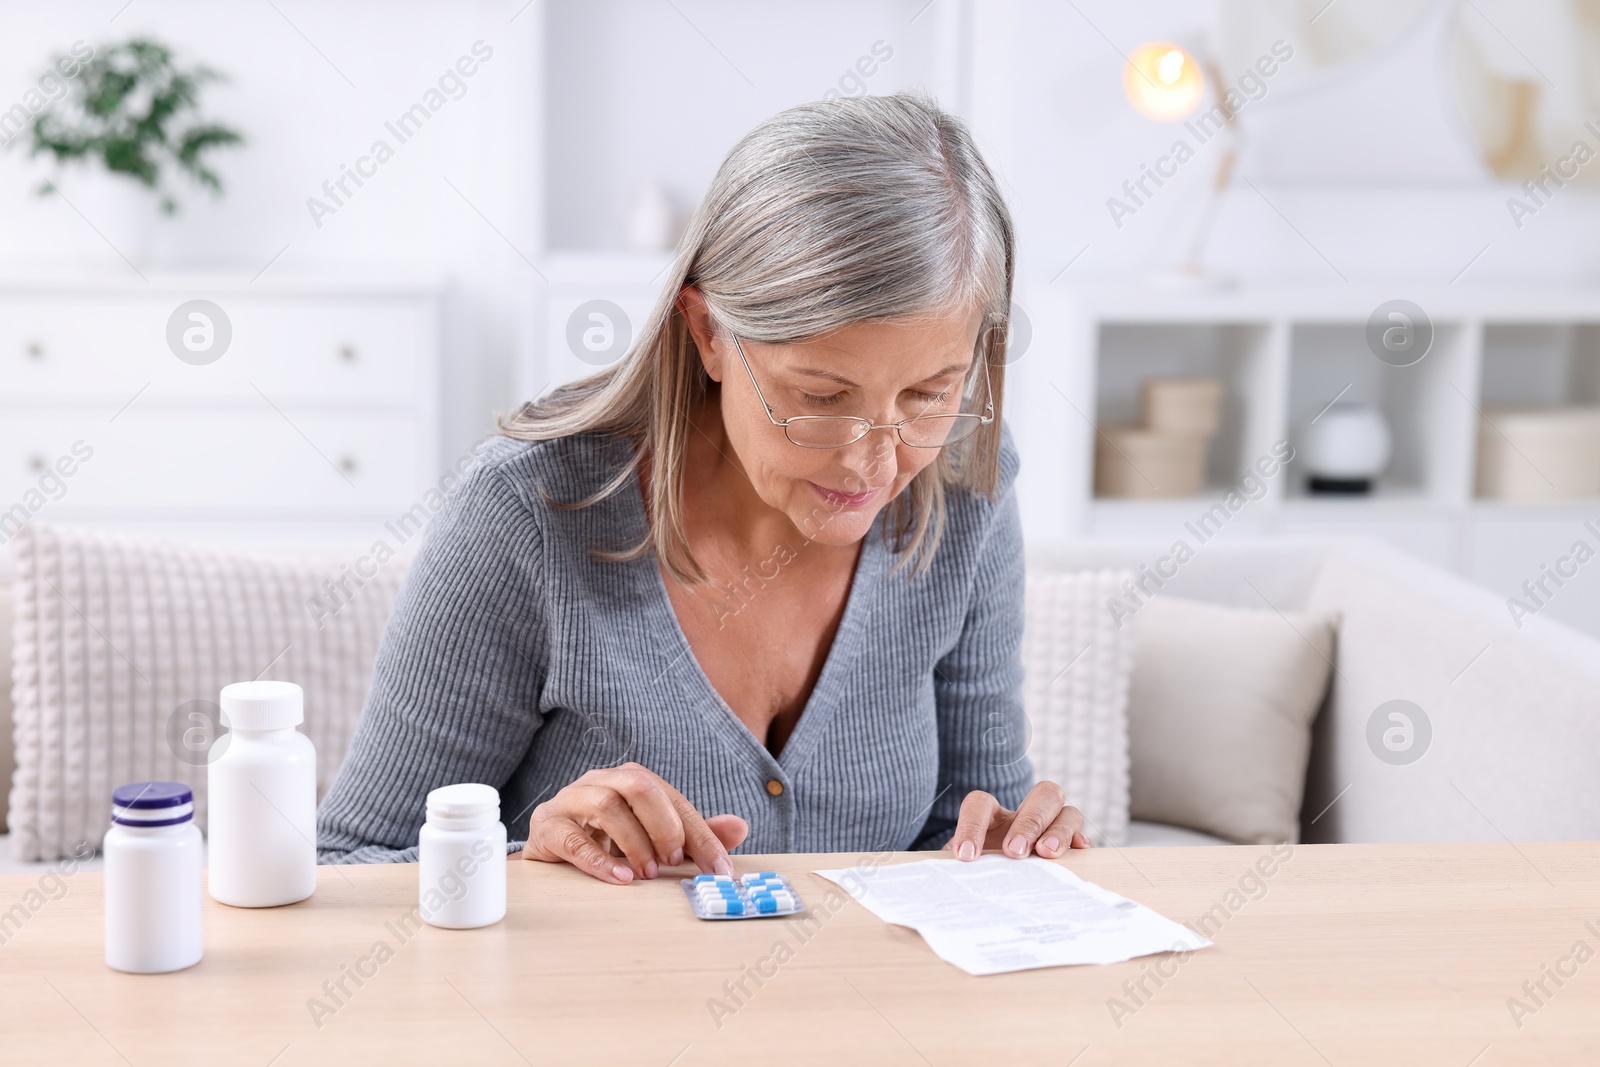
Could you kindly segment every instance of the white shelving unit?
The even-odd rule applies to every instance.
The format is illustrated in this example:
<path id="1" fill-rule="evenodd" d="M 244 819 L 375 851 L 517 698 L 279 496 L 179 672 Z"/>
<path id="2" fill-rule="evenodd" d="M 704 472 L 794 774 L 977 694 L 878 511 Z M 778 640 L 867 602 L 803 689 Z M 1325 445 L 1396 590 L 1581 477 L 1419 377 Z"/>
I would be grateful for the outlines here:
<path id="1" fill-rule="evenodd" d="M 1072 290 L 1025 286 L 1018 297 L 1034 322 L 1033 344 L 1012 369 L 1010 418 L 1028 457 L 1023 505 L 1031 544 L 1042 546 L 1079 537 L 1176 538 L 1280 440 L 1297 445 L 1305 425 L 1337 396 L 1374 405 L 1383 413 L 1395 439 L 1394 458 L 1372 497 L 1310 497 L 1303 465 L 1293 463 L 1226 524 L 1225 534 L 1372 535 L 1511 596 L 1581 537 L 1600 549 L 1583 522 L 1600 519 L 1600 499 L 1521 504 L 1475 497 L 1476 450 L 1481 409 L 1507 404 L 1600 403 L 1600 290 L 1540 291 L 1338 287 L 1247 289 L 1198 294 L 1129 287 Z M 1096 499 L 1091 485 L 1097 423 L 1133 418 L 1139 383 L 1147 377 L 1176 374 L 1215 376 L 1225 383 L 1224 426 L 1209 453 L 1207 493 L 1178 501 Z M 1367 319 L 1380 304 L 1399 296 L 1427 311 L 1436 333 L 1427 356 L 1410 367 L 1393 367 L 1375 358 L 1363 338 Z M 1589 580 L 1569 583 L 1549 602 L 1549 615 L 1600 633 L 1600 571 Z"/>

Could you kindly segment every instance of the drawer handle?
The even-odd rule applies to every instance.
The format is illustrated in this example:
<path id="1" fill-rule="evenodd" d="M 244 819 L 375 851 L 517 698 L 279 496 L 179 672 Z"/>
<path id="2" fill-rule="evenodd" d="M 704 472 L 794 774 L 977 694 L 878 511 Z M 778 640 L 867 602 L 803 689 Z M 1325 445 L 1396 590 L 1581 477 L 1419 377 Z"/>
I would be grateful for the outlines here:
<path id="1" fill-rule="evenodd" d="M 341 471 L 347 474 L 354 474 L 358 469 L 358 464 L 355 457 L 348 455 L 344 455 L 339 458 L 338 465 Z"/>
<path id="2" fill-rule="evenodd" d="M 42 360 L 44 357 L 44 349 L 41 343 L 34 341 L 30 341 L 25 346 L 25 353 L 30 359 L 37 360 Z"/>
<path id="3" fill-rule="evenodd" d="M 27 463 L 30 470 L 34 472 L 41 472 L 47 469 L 48 463 L 47 459 L 42 453 L 33 453 L 28 458 Z"/>
<path id="4" fill-rule="evenodd" d="M 352 363 L 356 361 L 357 355 L 355 347 L 349 344 L 340 345 L 338 352 L 340 360 L 347 363 Z"/>

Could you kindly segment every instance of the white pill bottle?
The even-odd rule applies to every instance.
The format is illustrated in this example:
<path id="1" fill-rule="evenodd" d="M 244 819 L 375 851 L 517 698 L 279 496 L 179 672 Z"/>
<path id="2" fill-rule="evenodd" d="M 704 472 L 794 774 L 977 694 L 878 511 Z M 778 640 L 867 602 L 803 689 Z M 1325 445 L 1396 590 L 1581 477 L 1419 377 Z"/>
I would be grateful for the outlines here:
<path id="1" fill-rule="evenodd" d="M 208 887 L 213 900 L 237 907 L 269 907 L 290 904 L 311 897 L 316 885 L 316 756 L 313 742 L 294 728 L 303 721 L 303 692 L 297 684 L 279 681 L 253 681 L 226 685 L 219 694 L 223 725 L 229 730 L 223 753 L 208 765 Z"/>
<path id="2" fill-rule="evenodd" d="M 177 782 L 139 782 L 122 786 L 113 791 L 112 823 L 103 840 L 104 880 L 105 960 L 112 969 L 134 973 L 164 973 L 192 966 L 202 958 L 202 836 L 193 822 L 193 797 L 190 787 Z"/>
<path id="3" fill-rule="evenodd" d="M 460 929 L 488 926 L 501 920 L 506 912 L 507 831 L 500 819 L 499 795 L 496 789 L 484 784 L 464 783 L 433 789 L 426 798 L 426 821 L 419 834 L 419 905 L 422 918 L 433 926 Z"/>

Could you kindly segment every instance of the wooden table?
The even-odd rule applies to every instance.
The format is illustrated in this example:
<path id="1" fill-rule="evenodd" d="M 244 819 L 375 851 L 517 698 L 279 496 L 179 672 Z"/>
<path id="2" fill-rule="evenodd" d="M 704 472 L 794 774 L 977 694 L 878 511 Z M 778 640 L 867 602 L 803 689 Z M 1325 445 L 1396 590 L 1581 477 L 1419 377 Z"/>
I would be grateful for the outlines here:
<path id="1" fill-rule="evenodd" d="M 476 932 L 398 927 L 417 897 L 415 866 L 323 868 L 312 900 L 277 910 L 232 909 L 207 901 L 205 960 L 188 971 L 162 976 L 124 976 L 103 966 L 100 875 L 86 872 L 42 886 L 38 875 L 0 878 L 0 911 L 22 902 L 26 921 L 5 926 L 0 951 L 0 1060 L 7 1064 L 259 1065 L 342 1064 L 1003 1064 L 1238 1064 L 1441 1067 L 1600 1064 L 1600 930 L 1600 843 L 1300 846 L 1266 878 L 1255 871 L 1267 847 L 1089 850 L 1064 861 L 1077 872 L 1180 921 L 1206 921 L 1216 945 L 1178 964 L 1176 956 L 974 978 L 937 959 L 914 932 L 884 924 L 809 871 L 861 862 L 862 856 L 737 857 L 740 869 L 785 871 L 813 906 L 839 905 L 807 937 L 794 919 L 712 923 L 693 920 L 674 877 L 617 889 L 562 867 L 512 860 L 507 919 Z M 1545 967 L 1569 971 L 1558 987 Z M 1510 997 L 1530 1010 L 1514 1020 Z"/>

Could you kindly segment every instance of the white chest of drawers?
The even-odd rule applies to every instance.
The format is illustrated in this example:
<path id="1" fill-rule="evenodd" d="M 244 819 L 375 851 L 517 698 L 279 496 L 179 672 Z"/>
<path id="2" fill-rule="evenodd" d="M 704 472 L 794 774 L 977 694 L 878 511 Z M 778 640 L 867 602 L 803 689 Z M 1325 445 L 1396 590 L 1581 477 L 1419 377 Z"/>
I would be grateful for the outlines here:
<path id="1" fill-rule="evenodd" d="M 439 286 L 431 281 L 291 279 L 152 275 L 150 280 L 0 280 L 0 543 L 22 522 L 39 520 L 243 543 L 325 542 L 361 534 L 406 511 L 440 478 L 439 399 L 441 383 Z M 175 312 L 196 299 L 211 302 L 200 320 L 178 313 L 175 340 L 168 339 Z"/>

